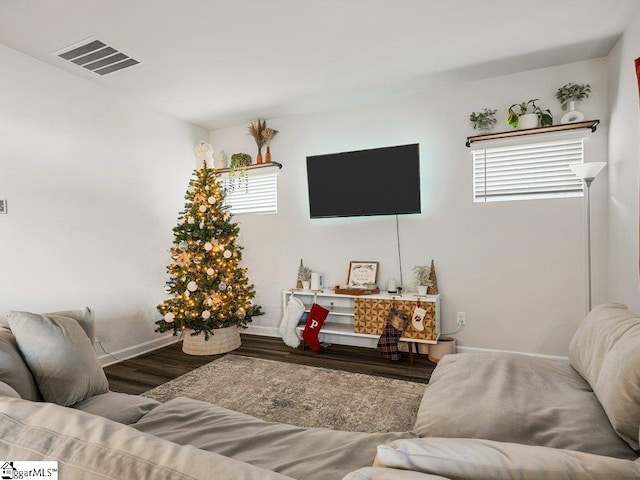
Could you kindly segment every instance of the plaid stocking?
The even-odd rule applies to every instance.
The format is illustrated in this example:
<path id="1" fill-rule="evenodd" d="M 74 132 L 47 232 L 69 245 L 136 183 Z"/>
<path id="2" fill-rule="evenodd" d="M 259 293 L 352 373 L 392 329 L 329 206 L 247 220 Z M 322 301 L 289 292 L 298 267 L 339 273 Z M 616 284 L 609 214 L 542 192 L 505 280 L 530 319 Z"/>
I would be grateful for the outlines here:
<path id="1" fill-rule="evenodd" d="M 401 359 L 401 355 L 398 349 L 398 342 L 407 325 L 409 320 L 407 316 L 396 309 L 392 307 L 387 319 L 384 330 L 377 344 L 377 348 L 382 354 L 386 358 L 393 361 L 398 361 Z"/>

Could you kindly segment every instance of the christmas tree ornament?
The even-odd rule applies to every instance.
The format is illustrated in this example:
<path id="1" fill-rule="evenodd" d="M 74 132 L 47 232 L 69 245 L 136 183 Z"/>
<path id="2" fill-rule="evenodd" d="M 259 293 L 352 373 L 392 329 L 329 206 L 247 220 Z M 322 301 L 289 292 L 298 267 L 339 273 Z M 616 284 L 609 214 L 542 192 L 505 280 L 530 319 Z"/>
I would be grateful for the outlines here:
<path id="1" fill-rule="evenodd" d="M 172 289 L 168 284 L 164 289 L 166 293 L 171 293 Z"/>
<path id="2" fill-rule="evenodd" d="M 184 218 L 183 219 L 182 217 L 178 219 L 177 223 L 179 226 L 184 224 L 185 221 Z"/>
<path id="3" fill-rule="evenodd" d="M 219 290 L 221 291 L 225 291 L 227 287 L 227 286 L 225 282 L 220 282 L 219 285 Z"/>
<path id="4" fill-rule="evenodd" d="M 207 298 L 206 302 L 207 306 L 211 307 L 213 304 L 214 303 L 212 298 L 208 297 L 210 298 Z"/>
<path id="5" fill-rule="evenodd" d="M 208 310 L 204 310 L 201 315 L 201 316 L 203 319 L 207 319 L 211 317 L 211 312 Z"/>
<path id="6" fill-rule="evenodd" d="M 194 193 L 195 189 L 195 187 L 191 185 L 187 188 L 187 192 L 191 194 Z"/>
<path id="7" fill-rule="evenodd" d="M 239 318 L 244 318 L 246 314 L 245 310 L 243 308 L 239 308 L 236 314 L 238 317 Z"/>
<path id="8" fill-rule="evenodd" d="M 201 205 L 199 208 L 199 212 L 203 213 L 206 212 L 207 208 L 205 205 Z"/>
<path id="9" fill-rule="evenodd" d="M 188 217 L 187 222 L 189 224 L 195 224 L 195 220 L 192 216 Z"/>
<path id="10" fill-rule="evenodd" d="M 215 204 L 215 200 L 216 201 L 214 196 L 210 196 L 207 200 L 210 205 L 211 203 L 211 205 Z"/>
<path id="11" fill-rule="evenodd" d="M 188 298 L 189 296 L 190 298 L 190 294 L 189 290 L 185 290 L 184 295 L 184 296 Z"/>
<path id="12" fill-rule="evenodd" d="M 174 321 L 175 317 L 175 316 L 173 313 L 169 312 L 165 314 L 164 319 L 165 321 L 170 323 Z"/>
<path id="13" fill-rule="evenodd" d="M 202 228 L 200 229 L 204 228 L 205 224 L 206 223 L 202 222 L 199 224 L 199 228 Z M 199 244 L 199 241 L 198 242 Z"/>
<path id="14" fill-rule="evenodd" d="M 213 245 L 209 242 L 206 242 L 204 245 L 205 250 L 208 251 L 212 250 L 213 249 Z"/>
<path id="15" fill-rule="evenodd" d="M 232 290 L 232 286 L 231 285 L 227 285 L 226 289 L 227 291 L 231 291 Z"/>
<path id="16" fill-rule="evenodd" d="M 318 304 L 314 303 L 311 307 L 303 332 L 303 338 L 305 343 L 313 352 L 320 352 L 320 345 L 318 337 L 321 328 L 329 312 L 328 310 Z"/>
<path id="17" fill-rule="evenodd" d="M 229 250 L 225 250 L 223 254 L 224 258 L 228 259 L 232 256 L 232 252 Z"/>
<path id="18" fill-rule="evenodd" d="M 215 270 L 212 268 L 208 268 L 206 272 L 208 276 L 213 276 L 215 274 Z"/>
<path id="19" fill-rule="evenodd" d="M 183 240 L 179 243 L 178 248 L 183 251 L 186 251 L 188 247 L 188 246 L 187 242 Z"/>

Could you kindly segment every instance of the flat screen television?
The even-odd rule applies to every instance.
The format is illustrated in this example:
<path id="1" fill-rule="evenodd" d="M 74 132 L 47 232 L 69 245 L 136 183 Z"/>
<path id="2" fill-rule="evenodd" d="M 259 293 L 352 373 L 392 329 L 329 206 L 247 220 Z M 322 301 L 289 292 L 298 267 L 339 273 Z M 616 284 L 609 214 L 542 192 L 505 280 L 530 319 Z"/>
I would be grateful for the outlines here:
<path id="1" fill-rule="evenodd" d="M 419 144 L 405 145 L 347 152 L 310 156 L 306 157 L 310 218 L 316 218 L 408 214 L 421 213 L 419 150 Z"/>

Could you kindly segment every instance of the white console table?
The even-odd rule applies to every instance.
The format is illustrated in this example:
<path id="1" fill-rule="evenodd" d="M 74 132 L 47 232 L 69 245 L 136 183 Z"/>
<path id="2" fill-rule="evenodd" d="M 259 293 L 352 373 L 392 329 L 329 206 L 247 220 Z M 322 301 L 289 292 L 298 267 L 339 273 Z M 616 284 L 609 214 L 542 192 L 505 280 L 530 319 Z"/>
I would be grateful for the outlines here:
<path id="1" fill-rule="evenodd" d="M 397 308 L 408 314 L 410 318 L 414 308 L 418 303 L 429 312 L 425 318 L 425 328 L 424 332 L 418 332 L 410 326 L 405 332 L 400 341 L 430 344 L 436 344 L 440 333 L 440 295 L 419 296 L 412 293 L 406 293 L 402 295 L 395 295 L 384 293 L 369 295 L 357 295 L 337 294 L 332 290 L 327 289 L 320 291 L 291 289 L 283 291 L 282 300 L 284 309 L 291 295 L 296 295 L 304 304 L 307 313 L 312 304 L 316 303 L 327 309 L 329 313 L 320 331 L 321 341 L 366 346 L 375 346 L 384 326 L 384 320 L 391 306 L 395 304 Z M 304 329 L 304 322 L 296 327 L 300 330 Z"/>

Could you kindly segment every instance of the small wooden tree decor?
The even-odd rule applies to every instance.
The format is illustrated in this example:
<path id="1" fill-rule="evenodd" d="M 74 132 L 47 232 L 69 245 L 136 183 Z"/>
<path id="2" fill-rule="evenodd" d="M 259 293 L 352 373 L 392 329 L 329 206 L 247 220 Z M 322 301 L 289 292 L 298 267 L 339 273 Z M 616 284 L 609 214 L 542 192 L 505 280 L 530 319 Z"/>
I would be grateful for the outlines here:
<path id="1" fill-rule="evenodd" d="M 436 272 L 433 259 L 431 261 L 430 268 L 429 277 L 431 284 L 428 286 L 427 293 L 428 294 L 438 295 L 438 288 Z"/>

